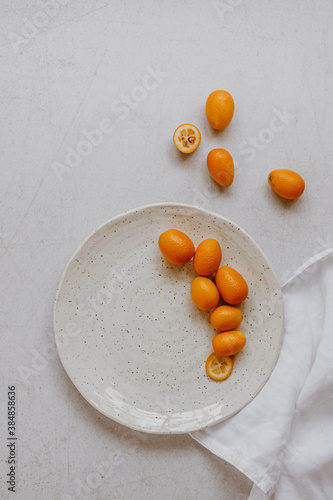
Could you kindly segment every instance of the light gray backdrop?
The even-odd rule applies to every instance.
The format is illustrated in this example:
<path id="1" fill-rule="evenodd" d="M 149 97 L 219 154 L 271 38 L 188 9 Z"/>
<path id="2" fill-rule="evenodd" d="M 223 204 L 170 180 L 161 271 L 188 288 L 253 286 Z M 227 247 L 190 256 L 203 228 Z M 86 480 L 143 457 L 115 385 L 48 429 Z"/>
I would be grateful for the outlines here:
<path id="1" fill-rule="evenodd" d="M 1 265 L 1 499 L 13 498 L 3 479 L 7 473 L 7 385 L 17 385 L 17 500 L 129 499 L 246 499 L 252 483 L 231 466 L 217 459 L 187 436 L 162 437 L 135 433 L 101 416 L 78 393 L 63 370 L 56 353 L 52 327 L 52 307 L 55 291 L 65 264 L 79 245 L 94 228 L 118 213 L 147 203 L 170 201 L 196 204 L 228 217 L 250 233 L 266 253 L 282 284 L 305 259 L 332 244 L 332 83 L 333 3 L 304 0 L 269 2 L 264 0 L 176 1 L 43 0 L 34 2 L 2 0 L 0 9 L 1 195 L 0 261 Z M 234 97 L 236 109 L 232 123 L 224 133 L 214 132 L 206 121 L 204 109 L 207 94 L 216 89 L 227 89 Z M 304 196 L 293 204 L 278 198 L 267 185 L 267 174 L 274 168 L 291 168 L 302 174 L 307 184 Z M 210 178 L 206 168 L 206 154 L 214 147 L 224 147 L 232 153 L 237 167 L 234 185 L 222 191 Z M 194 155 L 184 158 L 171 143 L 174 129 L 183 122 L 194 122 L 202 132 L 202 143 Z"/>

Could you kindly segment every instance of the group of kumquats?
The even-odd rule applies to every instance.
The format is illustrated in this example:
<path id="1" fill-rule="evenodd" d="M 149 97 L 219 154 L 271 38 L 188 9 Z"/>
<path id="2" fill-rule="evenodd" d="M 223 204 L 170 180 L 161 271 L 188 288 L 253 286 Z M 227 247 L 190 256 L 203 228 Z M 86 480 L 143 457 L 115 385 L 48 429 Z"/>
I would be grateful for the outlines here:
<path id="1" fill-rule="evenodd" d="M 214 352 L 207 358 L 205 367 L 207 373 L 213 380 L 224 380 L 231 374 L 233 367 L 233 360 L 231 356 L 241 351 L 246 343 L 246 338 L 243 332 L 236 330 L 243 318 L 242 312 L 237 306 L 248 297 L 248 286 L 242 275 L 234 269 L 226 265 L 221 267 L 222 253 L 219 241 L 211 238 L 203 240 L 196 248 L 188 235 L 178 229 L 170 229 L 160 234 L 158 242 L 161 252 L 168 262 L 175 265 L 184 265 L 193 258 L 193 268 L 199 276 L 194 278 L 191 284 L 191 296 L 194 303 L 199 309 L 207 311 L 213 310 L 210 317 L 212 327 L 220 332 L 213 339 L 212 343 Z M 218 306 L 221 297 L 226 304 Z M 213 275 L 215 279 L 214 284 Z"/>
<path id="2" fill-rule="evenodd" d="M 230 123 L 233 117 L 235 107 L 233 98 L 230 93 L 224 90 L 216 90 L 209 95 L 206 104 L 206 115 L 209 123 L 215 130 L 224 130 Z M 297 172 L 287 169 L 275 169 L 268 174 L 268 182 L 273 191 L 283 198 L 291 200 L 299 198 L 302 194 L 305 187 L 305 183 L 303 179 Z M 234 163 L 231 155 L 227 150 L 220 148 L 209 151 L 207 158 L 207 166 L 210 174 L 215 181 L 220 185 L 224 187 L 230 186 L 234 180 Z M 200 144 L 201 140 L 201 133 L 197 127 L 188 123 L 179 126 L 175 131 L 173 137 L 173 141 L 178 150 L 187 154 L 194 152 Z"/>
<path id="3" fill-rule="evenodd" d="M 199 309 L 207 311 L 213 310 L 210 317 L 212 327 L 220 332 L 214 338 L 212 342 L 214 352 L 207 358 L 205 367 L 207 373 L 213 380 L 223 380 L 229 377 L 233 368 L 233 356 L 242 350 L 246 343 L 246 338 L 243 332 L 236 329 L 243 320 L 242 312 L 237 306 L 248 297 L 248 286 L 244 278 L 237 270 L 225 265 L 221 267 L 222 255 L 221 247 L 217 240 L 209 238 L 201 242 L 196 250 L 192 241 L 185 233 L 176 229 L 169 229 L 159 236 L 159 247 L 164 257 L 171 263 L 175 265 L 184 265 L 193 258 L 193 267 L 199 276 L 193 279 L 191 286 L 191 296 L 194 303 Z M 234 100 L 230 93 L 224 90 L 216 90 L 209 95 L 206 104 L 206 115 L 209 123 L 215 130 L 224 130 L 231 122 L 234 112 Z M 269 173 L 268 182 L 273 191 L 283 198 L 291 200 L 299 198 L 303 193 L 305 186 L 303 178 L 296 172 L 286 169 L 276 169 Z M 210 174 L 215 181 L 222 186 L 226 187 L 232 185 L 234 178 L 234 164 L 232 156 L 226 149 L 218 148 L 210 151 L 207 157 L 207 166 Z M 186 123 L 176 128 L 173 137 L 173 141 L 178 150 L 187 154 L 194 152 L 201 143 L 201 134 L 197 126 Z M 219 306 L 220 295 L 225 303 Z"/>

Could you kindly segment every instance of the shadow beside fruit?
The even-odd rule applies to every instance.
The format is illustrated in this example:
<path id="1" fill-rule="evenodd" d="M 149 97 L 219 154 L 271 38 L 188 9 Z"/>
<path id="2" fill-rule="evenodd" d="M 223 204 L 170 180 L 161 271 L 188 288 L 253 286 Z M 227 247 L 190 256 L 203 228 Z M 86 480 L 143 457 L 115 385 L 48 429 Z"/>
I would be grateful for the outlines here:
<path id="1" fill-rule="evenodd" d="M 292 210 L 298 212 L 296 211 L 300 209 L 302 204 L 304 200 L 303 195 L 296 199 L 287 199 L 282 197 L 273 191 L 267 183 L 266 182 L 266 187 L 265 194 L 266 198 L 271 200 L 282 209 L 286 211 Z"/>

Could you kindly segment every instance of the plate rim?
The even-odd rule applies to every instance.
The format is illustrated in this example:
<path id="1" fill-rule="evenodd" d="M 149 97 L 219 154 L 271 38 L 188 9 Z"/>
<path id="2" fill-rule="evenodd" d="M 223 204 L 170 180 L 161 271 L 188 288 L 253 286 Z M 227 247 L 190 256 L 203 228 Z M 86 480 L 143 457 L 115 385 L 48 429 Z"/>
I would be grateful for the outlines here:
<path id="1" fill-rule="evenodd" d="M 77 255 L 92 237 L 105 226 L 132 214 L 152 208 L 159 208 L 168 207 L 183 208 L 200 211 L 231 224 L 245 235 L 257 249 L 268 265 L 271 272 L 279 288 L 282 300 L 281 303 L 282 308 L 281 315 L 281 331 L 274 359 L 270 370 L 266 378 L 258 387 L 255 393 L 251 399 L 246 401 L 242 406 L 237 408 L 234 412 L 227 416 L 217 420 L 212 423 L 200 427 L 196 426 L 190 429 L 184 430 L 179 430 L 153 429 L 140 427 L 126 423 L 116 416 L 111 416 L 95 405 L 82 394 L 80 390 L 74 382 L 63 363 L 56 338 L 56 345 L 59 358 L 64 369 L 71 382 L 82 397 L 96 410 L 111 420 L 116 422 L 133 430 L 153 434 L 165 435 L 178 434 L 186 434 L 196 432 L 218 424 L 232 417 L 248 405 L 259 393 L 268 381 L 275 367 L 280 354 L 284 334 L 285 318 L 285 310 L 282 289 L 276 274 L 269 260 L 266 255 L 250 234 L 236 223 L 228 218 L 215 212 L 208 210 L 197 205 L 175 202 L 161 202 L 159 203 L 150 203 L 128 210 L 116 215 L 105 221 L 94 229 L 82 242 L 72 254 L 64 268 L 58 284 L 53 303 L 52 315 L 53 321 L 53 329 L 56 337 L 56 308 L 58 303 L 60 291 L 62 287 L 68 269 Z"/>

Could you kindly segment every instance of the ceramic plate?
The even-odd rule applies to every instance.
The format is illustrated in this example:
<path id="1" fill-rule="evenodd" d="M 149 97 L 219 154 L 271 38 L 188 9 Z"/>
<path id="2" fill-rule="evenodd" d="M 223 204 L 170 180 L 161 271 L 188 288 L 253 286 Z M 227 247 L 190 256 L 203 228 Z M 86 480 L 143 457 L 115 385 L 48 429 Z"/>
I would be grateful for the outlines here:
<path id="1" fill-rule="evenodd" d="M 62 364 L 73 383 L 87 401 L 103 414 L 130 428 L 153 433 L 186 433 L 201 429 L 230 417 L 250 402 L 266 382 L 277 360 L 283 335 L 284 311 L 281 291 L 276 277 L 263 253 L 251 237 L 235 224 L 221 216 L 193 206 L 166 203 L 146 206 L 115 217 L 98 228 L 79 248 L 66 267 L 57 292 L 54 308 L 54 326 L 57 346 Z M 190 284 L 196 275 L 191 262 L 183 266 L 173 266 L 164 259 L 159 250 L 157 237 L 169 228 L 176 228 L 188 234 L 196 246 L 205 238 L 216 238 L 221 244 L 223 256 L 222 264 L 236 268 L 245 278 L 249 286 L 249 296 L 241 306 L 244 318 L 240 328 L 248 338 L 244 349 L 234 357 L 234 368 L 230 377 L 222 382 L 213 381 L 205 374 L 205 362 L 212 349 L 211 341 L 216 333 L 210 324 L 210 313 L 196 308 L 190 297 Z"/>

